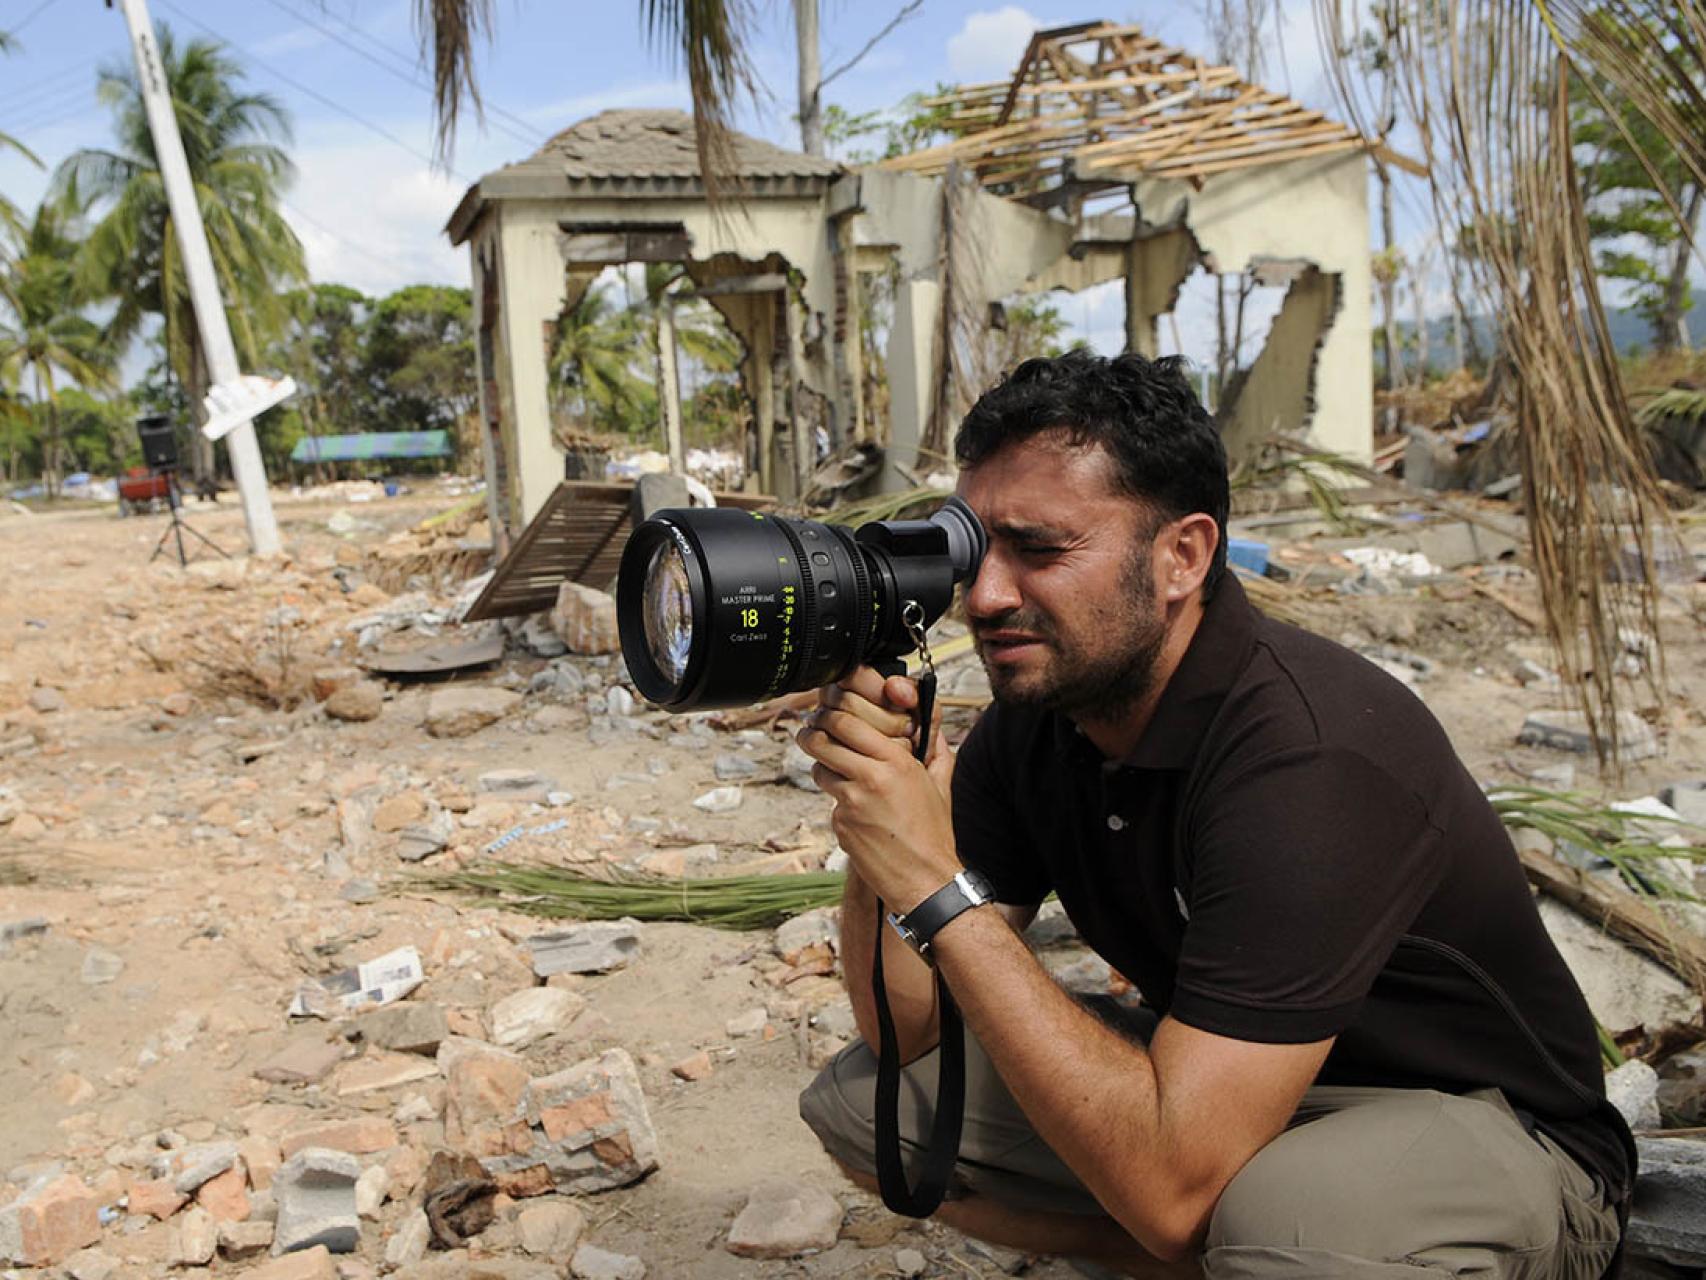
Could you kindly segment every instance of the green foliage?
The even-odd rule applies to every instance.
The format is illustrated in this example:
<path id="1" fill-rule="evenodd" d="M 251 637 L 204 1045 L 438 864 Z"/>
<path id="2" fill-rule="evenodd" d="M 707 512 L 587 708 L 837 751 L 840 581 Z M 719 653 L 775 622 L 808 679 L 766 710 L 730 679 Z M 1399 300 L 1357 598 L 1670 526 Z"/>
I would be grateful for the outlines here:
<path id="1" fill-rule="evenodd" d="M 279 198 L 295 171 L 282 144 L 290 141 L 289 115 L 272 96 L 242 91 L 243 69 L 220 43 L 197 39 L 181 45 L 164 25 L 159 30 L 160 53 L 237 353 L 244 368 L 260 368 L 262 351 L 283 331 L 287 316 L 285 298 L 290 285 L 306 278 L 302 247 L 279 211 Z M 78 278 L 84 290 L 117 303 L 109 328 L 118 342 L 130 341 L 148 314 L 162 317 L 164 350 L 177 379 L 197 402 L 209 383 L 176 238 L 134 69 L 125 61 L 101 68 L 97 97 L 115 113 L 117 149 L 77 151 L 59 167 L 55 189 L 78 208 L 101 215 L 77 258 Z"/>
<path id="2" fill-rule="evenodd" d="M 650 373 L 646 330 L 635 311 L 617 307 L 611 288 L 595 282 L 572 307 L 560 313 L 548 358 L 553 415 L 569 434 L 642 434 L 656 418 L 656 389 Z"/>
<path id="3" fill-rule="evenodd" d="M 1686 277 L 1687 237 L 1682 221 L 1698 219 L 1699 187 L 1679 150 L 1656 123 L 1628 99 L 1607 97 L 1614 105 L 1610 112 L 1596 99 L 1589 83 L 1574 76 L 1571 87 L 1571 139 L 1577 155 L 1590 235 L 1597 249 L 1596 266 L 1601 277 L 1621 282 L 1628 290 L 1630 305 L 1650 324 L 1658 350 L 1673 347 L 1679 321 L 1692 307 L 1692 293 Z"/>
<path id="4" fill-rule="evenodd" d="M 99 389 L 115 385 L 114 358 L 100 328 L 84 312 L 90 298 L 81 288 L 72 265 L 78 250 L 78 225 L 64 204 L 51 198 L 43 202 L 6 260 L 0 263 L 0 385 L 13 399 L 7 410 L 8 475 L 14 475 L 29 450 L 29 437 L 39 436 L 41 443 L 40 469 L 47 478 L 50 495 L 66 468 L 60 401 L 66 382 Z M 17 400 L 26 389 L 33 403 L 28 413 L 35 430 L 23 431 Z"/>
<path id="5" fill-rule="evenodd" d="M 925 105 L 932 99 L 952 92 L 955 86 L 939 83 L 933 91 L 911 93 L 892 109 L 852 113 L 836 104 L 826 105 L 823 115 L 823 130 L 826 147 L 831 153 L 851 164 L 864 164 L 897 157 L 922 149 L 951 136 L 947 123 L 949 108 L 945 105 Z"/>

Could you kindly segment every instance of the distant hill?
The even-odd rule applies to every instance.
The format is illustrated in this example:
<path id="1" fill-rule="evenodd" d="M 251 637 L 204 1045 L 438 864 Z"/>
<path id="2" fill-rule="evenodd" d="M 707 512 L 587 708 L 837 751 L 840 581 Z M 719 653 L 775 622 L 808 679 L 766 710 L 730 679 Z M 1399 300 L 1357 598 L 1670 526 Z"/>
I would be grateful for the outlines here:
<path id="1" fill-rule="evenodd" d="M 1646 320 L 1632 309 L 1616 308 L 1607 311 L 1607 320 L 1614 346 L 1620 354 L 1637 354 L 1651 350 L 1653 333 Z M 1449 318 L 1435 318 L 1428 321 L 1429 365 L 1436 372 L 1446 372 L 1453 358 L 1452 325 Z M 1706 290 L 1702 290 L 1689 315 L 1688 328 L 1692 344 L 1697 347 L 1706 342 Z M 1494 327 L 1490 316 L 1477 316 L 1472 322 L 1483 353 L 1490 353 L 1493 349 Z M 1414 324 L 1400 321 L 1399 334 L 1408 354 L 1413 345 Z M 1385 373 L 1378 326 L 1374 336 L 1374 358 L 1377 375 Z M 1377 306 L 1375 324 L 1379 323 Z"/>

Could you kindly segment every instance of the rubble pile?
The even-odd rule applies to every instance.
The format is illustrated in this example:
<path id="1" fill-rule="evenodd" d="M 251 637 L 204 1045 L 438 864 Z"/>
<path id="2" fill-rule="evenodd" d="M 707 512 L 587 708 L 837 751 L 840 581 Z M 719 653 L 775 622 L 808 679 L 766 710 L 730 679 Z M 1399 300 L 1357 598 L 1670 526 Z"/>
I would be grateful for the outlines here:
<path id="1" fill-rule="evenodd" d="M 773 930 L 731 935 L 692 925 L 535 918 L 520 901 L 428 893 L 415 877 L 505 865 L 657 880 L 840 869 L 824 802 L 792 737 L 809 697 L 749 710 L 672 717 L 647 709 L 624 679 L 608 594 L 567 588 L 550 614 L 482 631 L 456 621 L 482 584 L 393 568 L 474 532 L 422 536 L 432 505 L 406 497 L 369 505 L 305 500 L 282 509 L 287 558 L 146 565 L 147 521 L 45 516 L 0 527 L 8 561 L 33 565 L 32 582 L 0 582 L 0 992 L 8 1049 L 0 1063 L 0 1263 L 25 1275 L 99 1277 L 638 1276 L 1070 1274 L 1065 1265 L 976 1246 L 944 1228 L 896 1221 L 840 1178 L 795 1114 L 798 1089 L 858 1032 L 842 987 L 837 910 L 808 911 Z M 1539 609 L 1512 532 L 1378 507 L 1356 532 L 1326 529 L 1313 509 L 1244 512 L 1235 527 L 1253 595 L 1352 645 L 1430 702 L 1486 785 L 1598 786 L 1534 621 Z M 1542 909 L 1602 1022 L 1631 1060 L 1616 1086 L 1646 1128 L 1706 1128 L 1706 1056 L 1698 986 L 1657 955 L 1548 898 Z M 1625 796 L 1658 844 L 1706 818 L 1706 662 L 1687 584 L 1655 637 L 1628 637 L 1626 670 L 1646 670 L 1661 639 L 1678 696 L 1663 707 L 1631 703 Z M 1071 991 L 1136 998 L 1051 905 L 1027 935 L 1050 971 Z M 962 630 L 949 620 L 933 638 L 950 741 L 963 735 L 990 692 Z M 1590 853 L 1530 831 L 1519 843 L 1609 895 L 1648 900 Z M 1664 1219 L 1650 1229 L 1670 1262 L 1706 1263 L 1706 1238 Z M 236 512 L 195 514 L 219 539 L 240 543 Z M 1706 932 L 1685 903 L 1660 912 L 1673 929 Z M 1682 887 L 1694 874 L 1681 846 L 1663 872 Z M 1672 1179 L 1693 1178 L 1693 1146 L 1664 1165 Z"/>

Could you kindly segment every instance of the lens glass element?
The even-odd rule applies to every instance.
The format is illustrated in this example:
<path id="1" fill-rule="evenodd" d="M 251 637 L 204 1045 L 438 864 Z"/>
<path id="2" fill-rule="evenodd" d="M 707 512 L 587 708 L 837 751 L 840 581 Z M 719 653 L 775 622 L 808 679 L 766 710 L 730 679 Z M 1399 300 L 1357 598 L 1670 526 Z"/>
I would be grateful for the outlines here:
<path id="1" fill-rule="evenodd" d="M 693 642 L 693 615 L 690 583 L 681 552 L 672 540 L 666 539 L 657 546 L 647 567 L 642 598 L 645 637 L 649 654 L 659 674 L 678 687 L 685 677 Z"/>

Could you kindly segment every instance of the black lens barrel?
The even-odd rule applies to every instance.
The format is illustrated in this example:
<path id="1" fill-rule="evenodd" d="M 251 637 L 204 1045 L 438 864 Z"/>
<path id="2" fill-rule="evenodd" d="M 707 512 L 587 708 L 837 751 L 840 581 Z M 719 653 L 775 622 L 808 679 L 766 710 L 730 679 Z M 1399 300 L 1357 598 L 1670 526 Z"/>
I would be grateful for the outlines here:
<path id="1" fill-rule="evenodd" d="M 647 699 L 670 710 L 741 706 L 780 694 L 833 683 L 861 665 L 898 657 L 916 647 L 903 616 L 909 601 L 917 605 L 926 628 L 949 607 L 955 582 L 974 577 L 984 547 L 983 529 L 969 509 L 955 497 L 930 520 L 873 522 L 851 532 L 843 526 L 722 508 L 662 510 L 636 529 L 624 550 L 617 589 L 618 620 L 624 658 L 636 686 Z M 684 562 L 692 602 L 690 655 L 680 681 L 658 670 L 646 641 L 644 584 L 651 557 L 667 541 Z"/>

